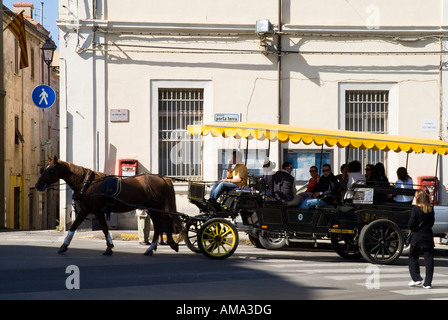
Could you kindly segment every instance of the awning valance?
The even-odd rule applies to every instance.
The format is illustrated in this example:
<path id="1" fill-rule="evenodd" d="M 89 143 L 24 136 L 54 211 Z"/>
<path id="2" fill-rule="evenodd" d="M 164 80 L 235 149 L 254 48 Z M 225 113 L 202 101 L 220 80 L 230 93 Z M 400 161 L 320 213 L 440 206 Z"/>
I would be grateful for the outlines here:
<path id="1" fill-rule="evenodd" d="M 240 122 L 238 123 L 231 123 L 204 125 L 192 125 L 188 126 L 187 130 L 190 135 L 201 135 L 205 136 L 210 134 L 215 137 L 220 136 L 225 137 L 244 138 L 261 140 L 280 141 L 283 143 L 290 142 L 295 143 L 314 144 L 320 146 L 324 144 L 329 147 L 336 146 L 340 148 L 348 147 L 353 149 L 356 148 L 388 151 L 413 153 L 423 153 L 444 155 L 448 154 L 448 143 L 442 140 L 429 139 L 423 138 L 399 136 L 361 132 L 338 130 L 332 130 L 302 127 L 280 124 L 275 124 L 248 122 Z"/>

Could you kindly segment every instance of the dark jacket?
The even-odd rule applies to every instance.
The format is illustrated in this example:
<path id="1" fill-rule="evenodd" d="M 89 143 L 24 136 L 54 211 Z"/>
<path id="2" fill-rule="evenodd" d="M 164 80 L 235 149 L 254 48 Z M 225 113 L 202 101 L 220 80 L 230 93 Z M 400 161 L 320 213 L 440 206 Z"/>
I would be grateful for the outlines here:
<path id="1" fill-rule="evenodd" d="M 425 214 L 419 206 L 413 205 L 412 208 L 410 218 L 408 224 L 409 229 L 412 231 L 411 241 L 410 242 L 411 246 L 415 246 L 425 248 L 433 248 L 434 244 L 432 228 L 435 220 L 434 215 L 434 210 L 432 209 L 429 213 Z"/>
<path id="2" fill-rule="evenodd" d="M 274 174 L 272 178 L 273 188 L 273 193 L 275 194 L 283 200 L 288 201 L 292 200 L 294 198 L 294 194 L 295 190 L 293 192 L 294 181 L 294 177 L 290 174 L 286 172 L 282 171 L 279 171 Z"/>
<path id="3" fill-rule="evenodd" d="M 323 201 L 330 205 L 334 203 L 335 201 L 339 199 L 340 193 L 340 187 L 339 182 L 333 174 L 334 173 L 330 173 L 328 177 L 322 176 L 320 177 L 319 181 L 315 187 L 314 186 L 313 192 L 322 192 L 323 194 L 321 197 Z"/>

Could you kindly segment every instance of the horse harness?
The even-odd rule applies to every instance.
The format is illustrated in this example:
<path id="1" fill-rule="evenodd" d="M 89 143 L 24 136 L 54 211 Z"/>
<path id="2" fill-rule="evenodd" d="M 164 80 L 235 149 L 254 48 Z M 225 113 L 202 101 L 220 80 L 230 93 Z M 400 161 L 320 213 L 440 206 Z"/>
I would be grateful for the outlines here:
<path id="1" fill-rule="evenodd" d="M 81 200 L 79 199 L 84 198 L 85 192 L 90 185 L 93 180 L 92 179 L 92 174 L 94 177 L 94 173 L 90 168 L 85 176 L 79 192 L 77 194 L 75 193 L 72 198 L 76 201 Z"/>
<path id="2" fill-rule="evenodd" d="M 79 192 L 74 194 L 72 198 L 77 203 L 82 200 L 90 210 L 94 212 L 110 214 L 111 210 L 110 209 L 113 205 L 103 208 L 99 208 L 95 206 L 89 201 L 89 197 L 96 196 L 105 196 L 106 198 L 110 198 L 116 201 L 122 205 L 133 207 L 136 209 L 148 209 L 147 206 L 131 204 L 121 200 L 117 198 L 122 189 L 121 181 L 121 177 L 117 177 L 112 175 L 107 175 L 104 181 L 103 193 L 101 194 L 88 196 L 85 194 L 87 190 L 91 184 L 94 180 L 94 172 L 89 169 L 85 176 L 80 188 Z M 152 188 L 148 178 L 148 174 L 144 174 L 147 186 L 148 192 L 151 196 L 149 200 L 152 202 L 160 203 L 160 201 L 156 199 L 156 196 Z M 75 211 L 77 214 L 77 206 L 73 206 L 75 207 Z M 160 178 L 164 179 L 160 175 Z"/>

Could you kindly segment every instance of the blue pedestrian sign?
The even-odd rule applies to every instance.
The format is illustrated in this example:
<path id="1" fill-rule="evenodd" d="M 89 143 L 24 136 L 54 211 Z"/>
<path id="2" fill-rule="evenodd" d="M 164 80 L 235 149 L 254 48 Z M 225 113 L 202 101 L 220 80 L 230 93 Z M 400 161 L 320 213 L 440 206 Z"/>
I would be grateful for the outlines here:
<path id="1" fill-rule="evenodd" d="M 54 103 L 56 99 L 56 95 L 55 92 L 50 86 L 46 85 L 38 85 L 40 86 L 36 86 L 32 92 L 32 99 L 35 105 L 40 108 L 46 108 L 51 107 Z"/>

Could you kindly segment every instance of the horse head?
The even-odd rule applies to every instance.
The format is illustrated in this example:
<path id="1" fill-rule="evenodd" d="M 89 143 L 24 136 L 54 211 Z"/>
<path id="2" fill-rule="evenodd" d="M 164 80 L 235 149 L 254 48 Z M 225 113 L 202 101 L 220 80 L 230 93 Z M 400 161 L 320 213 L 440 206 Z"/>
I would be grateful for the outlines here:
<path id="1" fill-rule="evenodd" d="M 61 177 L 61 166 L 57 157 L 55 155 L 53 159 L 49 157 L 48 160 L 47 165 L 40 170 L 40 176 L 35 186 L 38 191 L 43 191 L 50 187 L 50 185 L 58 181 Z"/>

